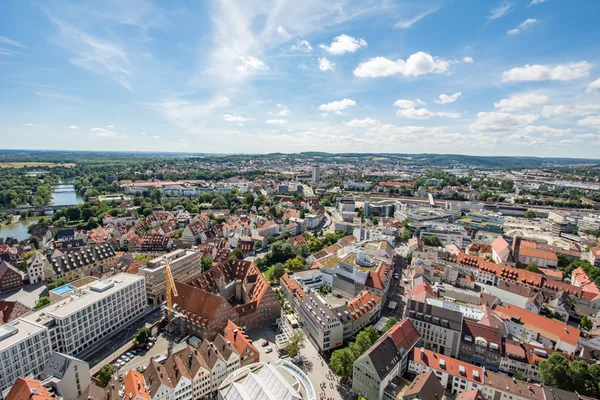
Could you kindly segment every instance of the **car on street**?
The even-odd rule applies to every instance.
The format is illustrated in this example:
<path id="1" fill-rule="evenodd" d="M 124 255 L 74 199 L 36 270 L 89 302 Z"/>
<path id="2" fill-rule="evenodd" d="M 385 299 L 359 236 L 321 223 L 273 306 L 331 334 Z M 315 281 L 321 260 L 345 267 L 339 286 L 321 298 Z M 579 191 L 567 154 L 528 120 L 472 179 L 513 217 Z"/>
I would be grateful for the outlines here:
<path id="1" fill-rule="evenodd" d="M 267 349 L 266 347 L 265 353 L 269 353 L 273 351 L 274 350 L 270 347 L 268 347 Z"/>
<path id="2" fill-rule="evenodd" d="M 268 340 L 264 340 L 262 343 L 262 347 L 265 347 L 269 345 L 269 341 Z"/>

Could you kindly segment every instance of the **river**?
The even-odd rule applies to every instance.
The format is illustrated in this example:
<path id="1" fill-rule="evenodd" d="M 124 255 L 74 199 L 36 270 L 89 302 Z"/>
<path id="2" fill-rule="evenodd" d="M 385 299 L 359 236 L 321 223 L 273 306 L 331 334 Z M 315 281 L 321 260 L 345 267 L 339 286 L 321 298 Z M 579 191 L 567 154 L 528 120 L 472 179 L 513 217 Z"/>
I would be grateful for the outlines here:
<path id="1" fill-rule="evenodd" d="M 84 203 L 84 198 L 76 193 L 73 184 L 74 179 L 66 179 L 60 182 L 53 188 L 51 203 L 53 205 L 72 205 Z M 29 226 L 36 223 L 42 217 L 30 217 L 8 225 L 0 226 L 0 238 L 13 237 L 20 241 L 26 239 L 30 236 L 27 230 Z"/>

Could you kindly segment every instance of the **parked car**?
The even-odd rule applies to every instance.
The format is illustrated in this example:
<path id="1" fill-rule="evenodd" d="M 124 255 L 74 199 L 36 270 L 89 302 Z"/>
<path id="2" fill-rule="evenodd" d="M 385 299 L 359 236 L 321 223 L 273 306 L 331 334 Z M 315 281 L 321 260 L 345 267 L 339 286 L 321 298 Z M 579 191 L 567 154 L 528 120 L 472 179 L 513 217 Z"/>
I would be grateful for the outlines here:
<path id="1" fill-rule="evenodd" d="M 121 361 L 122 359 L 125 363 L 126 362 L 130 361 L 130 358 L 125 355 L 122 355 L 121 357 Z"/>
<path id="2" fill-rule="evenodd" d="M 269 353 L 273 351 L 274 350 L 270 347 L 268 347 L 267 349 L 266 347 L 265 353 Z"/>
<path id="3" fill-rule="evenodd" d="M 262 343 L 262 347 L 265 347 L 269 345 L 269 341 L 268 340 L 264 340 Z"/>
<path id="4" fill-rule="evenodd" d="M 135 356 L 130 352 L 127 352 L 125 355 L 131 359 Z"/>
<path id="5" fill-rule="evenodd" d="M 137 349 L 133 349 L 132 348 L 131 353 L 135 355 L 136 353 L 137 355 L 138 350 Z"/>

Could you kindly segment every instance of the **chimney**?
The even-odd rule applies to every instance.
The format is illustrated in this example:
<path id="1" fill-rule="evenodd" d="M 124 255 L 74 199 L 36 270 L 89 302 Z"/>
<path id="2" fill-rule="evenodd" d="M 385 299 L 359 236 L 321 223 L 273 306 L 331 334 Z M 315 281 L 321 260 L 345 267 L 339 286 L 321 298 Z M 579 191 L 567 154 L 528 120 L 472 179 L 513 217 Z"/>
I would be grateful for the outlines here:
<path id="1" fill-rule="evenodd" d="M 513 257 L 516 263 L 517 262 L 519 261 L 520 248 L 521 244 L 521 238 L 517 236 L 515 236 L 513 242 Z"/>
<path id="2" fill-rule="evenodd" d="M 420 359 L 423 359 L 424 357 L 424 349 L 422 346 L 420 349 Z"/>

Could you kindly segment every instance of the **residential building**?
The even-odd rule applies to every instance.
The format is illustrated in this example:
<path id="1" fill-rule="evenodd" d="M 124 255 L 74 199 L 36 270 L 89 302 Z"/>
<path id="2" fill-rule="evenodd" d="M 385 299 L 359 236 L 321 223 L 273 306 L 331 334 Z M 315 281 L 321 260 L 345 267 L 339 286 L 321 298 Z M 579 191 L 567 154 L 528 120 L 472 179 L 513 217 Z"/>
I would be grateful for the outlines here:
<path id="1" fill-rule="evenodd" d="M 227 326 L 228 319 L 232 321 L 237 325 L 249 329 L 274 323 L 281 313 L 281 304 L 271 287 L 262 274 L 251 261 L 229 259 L 212 268 L 186 284 L 176 281 L 178 296 L 174 296 L 173 300 L 175 316 L 180 330 L 204 338 L 212 339 Z"/>
<path id="2" fill-rule="evenodd" d="M 0 293 L 9 291 L 17 289 L 23 286 L 23 276 L 21 272 L 16 268 L 7 262 L 5 261 L 0 261 Z"/>
<path id="3" fill-rule="evenodd" d="M 408 359 L 414 347 L 419 345 L 420 335 L 409 319 L 405 319 L 395 325 L 354 362 L 352 385 L 352 392 L 371 400 L 384 400 L 384 392 L 394 379 L 401 376 L 406 372 L 408 365 Z"/>
<path id="4" fill-rule="evenodd" d="M 374 293 L 364 290 L 355 297 L 348 301 L 347 308 L 352 318 L 352 335 L 356 334 L 366 326 L 374 324 L 379 319 L 382 305 L 381 297 Z"/>
<path id="5" fill-rule="evenodd" d="M 175 394 L 175 400 L 193 400 L 193 385 L 191 373 L 186 367 L 185 360 L 175 354 L 171 354 L 164 364 L 164 366 Z"/>
<path id="6" fill-rule="evenodd" d="M 510 258 L 512 253 L 511 248 L 509 244 L 502 236 L 498 236 L 498 237 L 492 244 L 492 259 L 495 263 L 500 264 L 504 264 L 508 262 Z"/>
<path id="7" fill-rule="evenodd" d="M 534 341 L 540 343 L 545 347 L 562 351 L 568 354 L 574 354 L 577 349 L 580 333 L 579 329 L 569 326 L 561 322 L 539 315 L 518 307 L 507 304 L 503 307 L 495 306 L 493 310 L 496 314 L 503 319 L 510 335 L 524 342 Z"/>
<path id="8" fill-rule="evenodd" d="M 311 167 L 311 181 L 314 183 L 318 182 L 320 180 L 321 174 L 321 170 L 319 166 L 315 165 Z"/>
<path id="9" fill-rule="evenodd" d="M 44 273 L 45 279 L 50 282 L 60 279 L 65 279 L 70 282 L 85 276 L 94 275 L 100 275 L 109 271 L 113 268 L 116 261 L 116 253 L 111 245 L 106 243 L 87 246 L 72 250 L 54 250 L 50 258 L 50 261 Z"/>
<path id="10" fill-rule="evenodd" d="M 90 369 L 88 363 L 72 356 L 56 352 L 54 352 L 46 363 L 45 367 L 41 373 L 40 378 L 44 386 L 53 388 L 55 393 L 59 394 L 63 400 L 77 400 L 91 383 Z"/>
<path id="11" fill-rule="evenodd" d="M 139 269 L 139 274 L 145 278 L 146 290 L 149 304 L 160 305 L 165 299 L 166 284 L 165 265 L 165 260 L 169 261 L 171 272 L 174 280 L 183 283 L 187 283 L 199 277 L 202 273 L 201 263 L 202 253 L 198 251 L 179 249 L 151 260 L 143 267 Z"/>
<path id="12" fill-rule="evenodd" d="M 423 347 L 448 356 L 457 357 L 459 353 L 463 323 L 463 315 L 461 312 L 409 299 L 406 306 L 406 315 L 412 322 L 421 335 Z"/>
<path id="13" fill-rule="evenodd" d="M 47 361 L 52 354 L 52 348 L 48 328 L 38 323 L 22 319 L 18 319 L 0 326 L 0 394 L 6 391 L 18 377 L 36 376 L 42 372 Z"/>
<path id="14" fill-rule="evenodd" d="M 440 381 L 445 390 L 455 395 L 467 391 L 483 388 L 483 373 L 484 369 L 448 356 L 433 352 L 422 347 L 414 347 L 410 353 L 407 372 L 412 375 L 417 375 L 432 371 Z"/>
<path id="15" fill-rule="evenodd" d="M 218 400 L 262 399 L 317 400 L 317 393 L 306 375 L 298 366 L 283 360 L 279 360 L 272 363 L 257 363 L 241 368 L 228 376 L 220 385 L 218 395 Z"/>
<path id="16" fill-rule="evenodd" d="M 192 398 L 195 399 L 203 398 L 208 395 L 213 391 L 211 380 L 211 369 L 202 355 L 199 350 L 190 346 L 186 346 L 185 348 L 177 352 L 173 357 L 179 358 L 181 362 L 178 363 L 184 366 L 187 370 L 186 372 L 192 382 Z M 181 397 L 181 391 L 176 395 Z"/>
<path id="17" fill-rule="evenodd" d="M 58 400 L 58 397 L 42 384 L 39 380 L 22 377 L 18 377 L 8 393 L 4 398 L 8 400 Z"/>
<path id="18" fill-rule="evenodd" d="M 414 400 L 441 400 L 445 399 L 444 389 L 436 375 L 431 371 L 426 372 L 426 373 L 419 375 L 411 382 L 406 385 L 393 387 L 393 385 L 387 389 L 385 393 L 391 399 Z M 401 381 L 408 382 L 403 380 Z"/>
<path id="19" fill-rule="evenodd" d="M 173 242 L 171 238 L 165 235 L 159 234 L 145 234 L 141 239 L 141 250 L 144 252 L 164 252 L 168 251 L 172 248 Z"/>
<path id="20" fill-rule="evenodd" d="M 516 379 L 497 373 L 490 371 L 486 371 L 483 378 L 484 382 L 484 385 L 481 391 L 486 399 L 501 399 L 524 400 L 545 400 L 544 389 L 537 385 Z"/>
<path id="21" fill-rule="evenodd" d="M 319 214 L 310 214 L 306 215 L 305 219 L 307 227 L 307 229 L 311 230 L 316 228 L 322 223 L 323 219 L 323 214 L 321 213 L 317 213 Z"/>
<path id="22" fill-rule="evenodd" d="M 260 360 L 260 353 L 257 348 L 253 345 L 252 341 L 243 329 L 235 324 L 235 323 L 229 319 L 223 333 L 228 342 L 232 345 L 240 357 L 240 366 L 242 367 L 259 362 Z"/>
<path id="23" fill-rule="evenodd" d="M 44 255 L 36 251 L 27 261 L 27 272 L 29 279 L 29 283 L 34 284 L 45 280 L 44 272 L 48 267 L 48 261 Z"/>
<path id="24" fill-rule="evenodd" d="M 147 303 L 143 277 L 124 273 L 113 275 L 110 279 L 95 280 L 78 288 L 76 284 L 63 286 L 63 300 L 44 308 L 25 317 L 28 322 L 42 325 L 48 329 L 52 349 L 59 352 L 74 355 L 89 347 L 130 321 L 142 315 Z"/>
<path id="25" fill-rule="evenodd" d="M 144 379 L 148 387 L 148 391 L 150 395 L 150 400 L 175 400 L 174 388 L 170 381 L 170 379 L 164 366 L 152 359 L 143 374 Z"/>
<path id="26" fill-rule="evenodd" d="M 130 369 L 125 376 L 122 383 L 123 399 L 136 400 L 150 400 L 150 395 L 149 395 L 143 375 L 134 369 Z"/>
<path id="27" fill-rule="evenodd" d="M 185 227 L 182 233 L 182 241 L 185 243 L 191 243 L 193 244 L 198 242 L 202 244 L 207 242 L 207 236 L 204 230 L 204 227 L 200 221 L 196 221 L 189 224 Z"/>
<path id="28" fill-rule="evenodd" d="M 488 326 L 468 320 L 463 321 L 462 338 L 458 358 L 463 361 L 495 371 L 499 370 L 503 354 L 503 339 L 501 331 L 497 328 Z"/>
<path id="29" fill-rule="evenodd" d="M 539 369 L 540 363 L 547 359 L 555 351 L 540 346 L 536 346 L 511 340 L 506 340 L 505 345 L 505 352 L 501 360 L 500 371 L 513 374 L 518 374 L 533 381 L 542 382 L 539 373 Z"/>
<path id="30" fill-rule="evenodd" d="M 32 312 L 32 309 L 17 301 L 4 300 L 0 300 L 0 326 L 17 319 L 23 317 L 28 314 Z"/>

